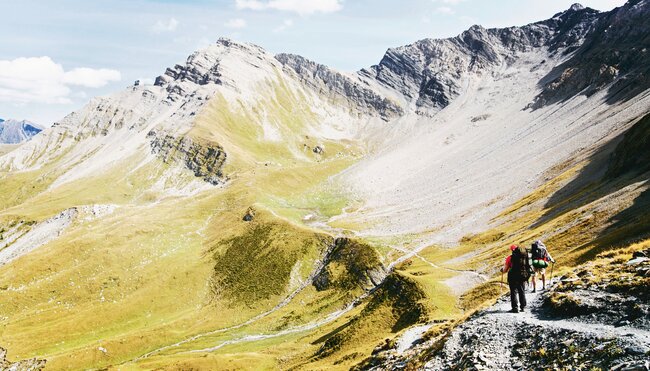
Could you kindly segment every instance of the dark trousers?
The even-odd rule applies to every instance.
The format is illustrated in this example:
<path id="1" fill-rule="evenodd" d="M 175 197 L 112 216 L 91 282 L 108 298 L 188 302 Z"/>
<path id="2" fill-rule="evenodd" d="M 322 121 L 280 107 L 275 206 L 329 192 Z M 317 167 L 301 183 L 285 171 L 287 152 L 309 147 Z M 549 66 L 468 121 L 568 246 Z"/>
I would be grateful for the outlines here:
<path id="1" fill-rule="evenodd" d="M 512 309 L 518 309 L 518 298 L 522 309 L 527 305 L 525 294 L 525 281 L 508 280 L 510 290 L 510 294 Z"/>

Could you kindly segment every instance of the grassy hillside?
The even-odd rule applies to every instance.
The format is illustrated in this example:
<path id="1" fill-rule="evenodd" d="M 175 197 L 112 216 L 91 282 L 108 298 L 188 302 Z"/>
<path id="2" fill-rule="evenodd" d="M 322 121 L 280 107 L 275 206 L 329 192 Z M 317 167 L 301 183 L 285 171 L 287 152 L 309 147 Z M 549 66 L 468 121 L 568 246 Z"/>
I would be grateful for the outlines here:
<path id="1" fill-rule="evenodd" d="M 129 368 L 146 368 L 178 358 L 189 365 L 207 364 L 203 356 L 196 360 L 187 350 L 204 349 L 252 334 L 276 334 L 318 321 L 345 306 L 372 286 L 367 272 L 381 269 L 381 258 L 373 246 L 352 242 L 337 249 L 331 232 L 313 229 L 302 221 L 309 214 L 314 221 L 340 213 L 347 197 L 327 179 L 353 163 L 361 151 L 358 144 L 344 141 L 324 141 L 306 135 L 314 118 L 302 98 L 281 85 L 269 85 L 271 100 L 261 103 L 265 119 L 280 127 L 283 142 L 264 141 L 259 124 L 262 113 L 256 108 L 233 107 L 217 96 L 197 119 L 190 136 L 196 141 L 221 144 L 230 158 L 225 172 L 230 180 L 226 186 L 213 187 L 188 196 L 171 192 L 196 182 L 191 171 L 178 171 L 178 164 L 150 160 L 141 154 L 104 169 L 101 173 L 53 187 L 53 183 L 66 169 L 57 160 L 35 171 L 4 173 L 0 179 L 1 203 L 0 221 L 7 237 L 19 226 L 18 235 L 28 235 L 64 210 L 89 205 L 114 205 L 115 211 L 104 216 L 81 213 L 48 242 L 28 254 L 0 267 L 0 344 L 8 348 L 10 359 L 38 357 L 47 359 L 49 369 L 117 366 Z M 218 357 L 217 365 L 227 358 L 240 365 L 254 359 L 262 365 L 278 364 L 277 357 L 244 354 Z M 310 282 L 324 263 L 329 283 L 317 287 Z M 255 210 L 252 221 L 242 220 L 249 209 Z"/>
<path id="2" fill-rule="evenodd" d="M 334 177 L 369 154 L 364 141 L 330 138 L 318 120 L 335 120 L 330 114 L 316 113 L 309 97 L 279 76 L 260 85 L 256 104 L 217 93 L 195 117 L 191 129 L 184 133 L 194 146 L 184 154 L 182 137 L 171 136 L 173 152 L 162 155 L 146 145 L 121 161 L 104 166 L 88 176 L 57 184 L 59 177 L 82 162 L 62 162 L 66 149 L 45 165 L 28 171 L 0 173 L 0 252 L 27 240 L 34 251 L 0 266 L 0 346 L 8 348 L 10 359 L 45 358 L 50 369 L 306 369 L 339 370 L 368 367 L 382 360 L 373 356 L 379 350 L 393 348 L 401 336 L 414 325 L 429 325 L 429 337 L 444 336 L 445 331 L 500 294 L 497 272 L 510 244 L 544 240 L 557 260 L 556 275 L 604 255 L 650 234 L 648 146 L 650 127 L 648 116 L 636 123 L 625 135 L 583 157 L 549 168 L 545 183 L 495 217 L 488 231 L 464 237 L 457 246 L 424 246 L 422 241 L 436 231 L 398 235 L 363 235 L 355 231 L 366 220 L 350 221 L 331 219 L 361 206 L 358 196 L 343 188 Z M 204 183 L 204 168 L 189 170 L 187 157 L 213 149 L 219 151 L 219 182 Z M 48 229 L 66 210 L 76 210 L 67 222 Z M 100 140 L 89 134 L 80 140 Z"/>

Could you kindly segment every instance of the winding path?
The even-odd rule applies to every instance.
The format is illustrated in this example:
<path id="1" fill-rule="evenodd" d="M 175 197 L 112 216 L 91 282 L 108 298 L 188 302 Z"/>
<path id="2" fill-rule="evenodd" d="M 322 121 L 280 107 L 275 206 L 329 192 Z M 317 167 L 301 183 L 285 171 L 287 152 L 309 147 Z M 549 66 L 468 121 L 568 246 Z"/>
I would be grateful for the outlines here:
<path id="1" fill-rule="evenodd" d="M 241 328 L 254 323 L 288 305 L 294 297 L 311 284 L 327 263 L 327 257 L 334 246 L 330 246 L 318 261 L 310 276 L 295 290 L 274 307 L 239 324 L 232 326 L 194 335 L 178 342 L 155 349 L 124 363 L 136 362 L 167 350 L 172 349 L 205 337 Z M 338 319 L 347 313 L 375 290 L 370 290 L 351 301 L 345 308 L 332 312 L 323 319 L 273 333 L 248 335 L 225 341 L 211 347 L 186 351 L 183 353 L 211 352 L 228 345 L 257 341 L 312 330 L 332 322 Z M 463 292 L 488 278 L 476 272 L 459 270 L 438 266 L 418 254 L 430 244 L 424 243 L 411 250 L 394 246 L 390 247 L 404 254 L 389 264 L 386 270 L 387 274 L 377 286 L 381 285 L 386 276 L 399 264 L 411 258 L 416 257 L 422 260 L 434 268 L 459 273 L 457 277 L 461 277 L 458 285 L 462 287 Z M 452 292 L 456 293 L 460 291 L 450 285 Z M 473 279 L 467 280 L 467 275 Z"/>

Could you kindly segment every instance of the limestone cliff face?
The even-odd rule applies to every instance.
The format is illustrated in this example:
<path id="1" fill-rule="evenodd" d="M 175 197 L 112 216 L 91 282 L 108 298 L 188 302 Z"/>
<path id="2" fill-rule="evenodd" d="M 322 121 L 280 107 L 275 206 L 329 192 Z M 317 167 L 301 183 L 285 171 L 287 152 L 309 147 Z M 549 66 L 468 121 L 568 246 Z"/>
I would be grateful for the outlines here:
<path id="1" fill-rule="evenodd" d="M 247 67 L 259 68 L 273 59 L 271 55 L 263 49 L 253 44 L 236 42 L 226 38 L 220 38 L 217 42 L 207 48 L 194 52 L 189 56 L 184 64 L 178 64 L 173 67 L 167 68 L 164 74 L 156 78 L 154 85 L 162 87 L 169 93 L 183 94 L 192 91 L 193 86 L 221 85 L 236 88 L 247 80 L 245 76 L 241 76 L 238 72 L 242 72 Z"/>
<path id="2" fill-rule="evenodd" d="M 324 92 L 333 99 L 344 101 L 350 110 L 359 111 L 371 115 L 378 115 L 386 121 L 404 114 L 402 107 L 395 102 L 387 98 L 382 96 L 375 91 L 363 85 L 357 81 L 324 65 L 316 63 L 300 56 L 291 54 L 279 54 L 275 56 L 286 68 L 295 72 L 301 82 L 311 89 Z"/>
<path id="3" fill-rule="evenodd" d="M 628 99 L 650 87 L 650 50 L 650 3 L 646 0 L 634 0 L 609 12 L 595 15 L 584 15 L 584 10 L 575 12 L 574 17 L 581 16 L 585 19 L 578 23 L 586 30 L 583 42 L 576 47 L 573 55 L 567 61 L 556 68 L 545 80 L 541 81 L 542 91 L 535 100 L 534 107 L 538 108 L 544 105 L 567 99 L 578 94 L 591 95 L 607 87 L 611 103 Z"/>
<path id="4" fill-rule="evenodd" d="M 225 180 L 222 168 L 227 158 L 226 154 L 221 146 L 213 144 L 201 144 L 186 136 L 177 137 L 167 134 L 162 134 L 152 131 L 147 135 L 150 139 L 151 151 L 166 163 L 180 162 L 194 173 L 195 176 L 203 179 L 207 182 L 216 185 L 224 182 Z"/>
<path id="5" fill-rule="evenodd" d="M 490 74 L 498 68 L 509 65 L 518 58 L 519 54 L 538 50 L 550 54 L 558 51 L 568 52 L 580 46 L 586 35 L 594 30 L 594 23 L 600 18 L 597 11 L 576 4 L 566 11 L 557 14 L 551 19 L 519 27 L 512 27 L 496 29 L 486 29 L 480 26 L 473 26 L 455 38 L 441 39 L 424 39 L 410 45 L 389 49 L 378 65 L 359 71 L 360 76 L 367 80 L 371 80 L 403 97 L 418 113 L 429 114 L 445 107 L 463 91 L 463 79 L 473 74 L 478 75 Z"/>

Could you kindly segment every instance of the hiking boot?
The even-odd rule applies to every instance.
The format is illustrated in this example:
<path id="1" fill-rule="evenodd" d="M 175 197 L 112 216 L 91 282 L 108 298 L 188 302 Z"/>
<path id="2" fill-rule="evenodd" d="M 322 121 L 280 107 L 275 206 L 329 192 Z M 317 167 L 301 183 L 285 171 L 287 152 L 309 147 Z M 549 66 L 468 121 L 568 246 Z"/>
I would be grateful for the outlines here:
<path id="1" fill-rule="evenodd" d="M 536 289 L 533 289 L 532 292 L 535 293 L 536 291 Z"/>
<path id="2" fill-rule="evenodd" d="M 523 312 L 525 309 L 525 307 L 522 307 L 518 310 L 521 312 Z"/>
<path id="3" fill-rule="evenodd" d="M 516 309 L 512 309 L 508 312 L 511 313 L 518 313 L 519 311 L 515 308 Z"/>

